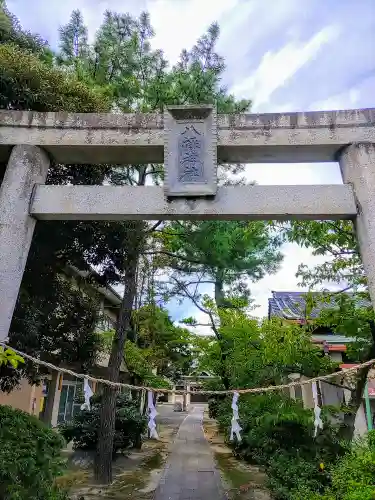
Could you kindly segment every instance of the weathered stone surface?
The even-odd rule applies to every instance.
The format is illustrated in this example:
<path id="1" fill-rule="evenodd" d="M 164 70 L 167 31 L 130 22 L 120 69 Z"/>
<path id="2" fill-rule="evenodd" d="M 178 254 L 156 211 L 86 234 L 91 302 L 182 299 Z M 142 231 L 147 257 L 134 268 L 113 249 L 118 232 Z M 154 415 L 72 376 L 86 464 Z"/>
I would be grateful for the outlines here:
<path id="1" fill-rule="evenodd" d="M 173 411 L 176 412 L 182 412 L 183 410 L 183 406 L 181 402 L 176 402 L 175 404 L 174 402 Z"/>
<path id="2" fill-rule="evenodd" d="M 15 146 L 12 151 L 0 190 L 0 326 L 0 340 L 5 340 L 8 335 L 9 329 L 32 239 L 36 220 L 29 215 L 29 207 L 32 194 L 35 183 L 44 183 L 46 178 L 49 165 L 48 157 L 43 150 L 34 146 Z"/>
<path id="3" fill-rule="evenodd" d="M 343 181 L 352 185 L 354 190 L 358 214 L 355 222 L 355 226 L 362 259 L 368 282 L 369 290 L 373 305 L 375 305 L 375 144 L 363 143 L 349 145 L 343 150 L 339 160 Z"/>
<path id="4" fill-rule="evenodd" d="M 166 108 L 164 122 L 165 143 L 164 150 L 165 178 L 164 189 L 167 196 L 200 196 L 215 195 L 217 190 L 217 180 L 216 176 L 217 166 L 217 133 L 216 112 L 212 106 L 177 106 Z"/>
<path id="5" fill-rule="evenodd" d="M 195 407 L 193 411 L 184 421 L 181 425 L 177 435 L 163 475 L 155 494 L 155 500 L 223 500 L 226 498 L 221 483 L 220 475 L 216 468 L 210 448 L 204 436 L 202 427 L 203 411 L 202 407 Z"/>
<path id="6" fill-rule="evenodd" d="M 41 145 L 57 160 L 62 163 L 145 163 L 149 162 L 162 163 L 164 158 L 164 119 L 162 115 L 154 114 L 91 114 L 39 113 L 24 111 L 13 111 L 1 110 L 0 115 L 0 161 L 9 156 L 9 146 L 18 144 Z M 219 161 L 251 163 L 258 162 L 311 162 L 336 161 L 336 155 L 340 149 L 350 143 L 365 141 L 375 142 L 375 109 L 360 109 L 342 111 L 295 113 L 217 115 L 217 152 Z"/>
<path id="7" fill-rule="evenodd" d="M 163 188 L 153 187 L 69 186 L 38 186 L 31 204 L 30 215 L 46 220 L 203 219 L 251 220 L 268 219 L 355 219 L 358 211 L 357 231 L 372 298 L 375 302 L 375 196 L 375 109 L 300 113 L 222 115 L 218 116 L 217 148 L 197 121 L 192 128 L 192 118 L 186 116 L 190 108 L 179 108 L 186 119 L 175 146 L 174 160 L 185 166 L 185 132 L 189 134 L 189 144 L 193 141 L 195 155 L 188 169 L 177 170 L 179 182 L 188 179 L 189 190 L 180 189 L 181 195 L 194 195 L 194 188 L 204 179 L 212 192 L 195 191 L 195 195 L 214 194 L 214 174 L 206 180 L 205 155 L 209 151 L 211 167 L 216 165 L 215 153 L 221 162 L 283 162 L 330 161 L 340 159 L 344 182 L 352 185 L 338 186 L 248 186 L 226 187 L 218 190 L 215 199 L 165 200 Z M 45 182 L 48 166 L 47 152 L 61 163 L 135 163 L 164 162 L 164 118 L 158 114 L 109 115 L 23 112 L 2 110 L 0 114 L 0 162 L 9 156 L 9 150 L 14 146 L 0 192 L 0 332 L 0 339 L 7 335 L 30 244 L 35 222 L 29 215 L 29 204 L 34 184 Z M 352 186 L 358 203 L 356 207 Z"/>
<path id="8" fill-rule="evenodd" d="M 231 186 L 219 188 L 214 200 L 205 199 L 187 200 L 182 199 L 166 200 L 161 187 L 97 186 L 48 186 L 37 186 L 30 213 L 40 220 L 103 220 L 146 219 L 150 220 L 161 219 L 167 220 L 174 219 L 263 220 L 277 219 L 281 220 L 298 219 L 346 219 L 356 217 L 356 208 L 351 186 L 347 185 L 267 186 Z"/>

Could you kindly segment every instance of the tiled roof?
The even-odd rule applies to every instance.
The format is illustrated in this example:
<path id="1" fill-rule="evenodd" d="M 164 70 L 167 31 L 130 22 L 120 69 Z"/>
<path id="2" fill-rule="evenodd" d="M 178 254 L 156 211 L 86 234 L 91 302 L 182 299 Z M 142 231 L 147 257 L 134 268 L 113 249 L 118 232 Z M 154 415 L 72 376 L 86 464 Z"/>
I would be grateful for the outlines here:
<path id="1" fill-rule="evenodd" d="M 269 305 L 269 318 L 276 317 L 291 320 L 300 320 L 305 318 L 305 312 L 306 304 L 305 299 L 308 292 L 280 292 L 272 291 L 272 297 L 268 299 Z M 331 308 L 334 304 L 334 296 L 329 303 L 320 302 L 309 314 L 309 318 L 317 318 L 323 308 Z M 363 301 L 363 306 L 370 305 Z"/>
<path id="2" fill-rule="evenodd" d="M 337 345 L 344 344 L 350 342 L 355 342 L 356 339 L 354 338 L 343 336 L 344 335 L 330 334 L 328 338 L 327 335 L 321 334 L 314 334 L 313 332 L 312 337 L 312 341 L 317 343 L 321 343 L 325 341 L 332 345 Z"/>

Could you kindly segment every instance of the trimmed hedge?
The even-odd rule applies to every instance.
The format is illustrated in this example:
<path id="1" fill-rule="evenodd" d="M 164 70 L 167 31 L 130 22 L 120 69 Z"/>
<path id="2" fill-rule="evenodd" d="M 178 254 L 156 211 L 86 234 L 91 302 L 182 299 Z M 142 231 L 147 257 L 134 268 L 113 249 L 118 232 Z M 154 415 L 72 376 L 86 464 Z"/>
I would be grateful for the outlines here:
<path id="1" fill-rule="evenodd" d="M 54 479 L 64 472 L 64 463 L 61 457 L 61 451 L 65 444 L 62 436 L 46 426 L 38 419 L 22 411 L 6 406 L 0 406 L 0 500 L 54 500 L 66 498 L 64 493 L 59 491 L 54 485 Z"/>

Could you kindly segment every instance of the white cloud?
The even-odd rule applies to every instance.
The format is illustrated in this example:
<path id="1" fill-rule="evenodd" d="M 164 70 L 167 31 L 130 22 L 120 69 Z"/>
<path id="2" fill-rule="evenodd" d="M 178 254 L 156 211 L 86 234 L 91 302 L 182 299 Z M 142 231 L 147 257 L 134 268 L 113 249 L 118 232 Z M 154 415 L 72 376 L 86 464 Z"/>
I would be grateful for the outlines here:
<path id="1" fill-rule="evenodd" d="M 183 48 L 190 48 L 207 29 L 209 25 L 237 6 L 238 0 L 218 0 L 213 3 L 196 0 L 144 0 L 140 2 L 133 0 L 124 4 L 123 0 L 110 0 L 102 1 L 94 8 L 88 8 L 88 1 L 78 0 L 77 7 L 82 9 L 90 29 L 90 33 L 92 37 L 103 19 L 103 14 L 106 9 L 122 12 L 128 11 L 134 15 L 138 15 L 142 10 L 149 11 L 151 22 L 156 34 L 152 42 L 154 48 L 162 49 L 171 64 L 176 62 Z"/>
<path id="2" fill-rule="evenodd" d="M 324 28 L 314 35 L 310 40 L 305 43 L 298 42 L 297 40 L 289 42 L 280 49 L 275 51 L 269 51 L 265 54 L 256 70 L 247 78 L 233 87 L 232 92 L 239 97 L 244 97 L 251 96 L 253 99 L 255 111 L 263 111 L 265 106 L 268 104 L 272 94 L 297 72 L 301 68 L 308 62 L 315 57 L 324 45 L 336 39 L 340 31 L 336 25 L 332 25 Z"/>
<path id="3" fill-rule="evenodd" d="M 138 1 L 132 0 L 124 5 L 123 0 L 112 0 L 100 1 L 93 9 L 88 0 L 77 0 L 72 8 L 71 0 L 68 0 L 68 6 L 60 6 L 60 12 L 66 14 L 74 8 L 80 8 L 89 27 L 90 39 L 92 40 L 103 19 L 103 15 L 106 9 L 121 12 L 129 12 L 134 15 L 139 15 L 142 10 L 149 11 L 151 22 L 156 34 L 152 42 L 153 47 L 163 50 L 169 62 L 173 64 L 177 61 L 182 49 L 192 47 L 196 41 L 207 29 L 211 23 L 222 18 L 227 13 L 236 8 L 239 0 L 217 0 L 213 3 L 196 0 L 148 0 Z"/>
<path id="4" fill-rule="evenodd" d="M 320 101 L 315 102 L 310 105 L 309 110 L 334 110 L 355 108 L 368 107 L 368 97 L 375 85 L 375 76 L 371 76 L 363 81 L 358 85 L 348 89 L 343 92 Z"/>
<path id="5" fill-rule="evenodd" d="M 212 22 L 219 21 L 230 12 L 237 12 L 240 0 L 217 0 L 211 3 L 200 0 L 129 0 L 125 3 L 121 0 L 102 0 L 95 2 L 91 0 L 65 0 L 64 2 L 33 0 L 32 10 L 25 0 L 8 0 L 8 6 L 20 19 L 26 28 L 42 33 L 54 47 L 58 45 L 58 27 L 68 22 L 72 10 L 80 8 L 89 29 L 89 37 L 91 42 L 103 19 L 104 11 L 109 10 L 120 12 L 128 12 L 134 15 L 138 15 L 144 10 L 150 13 L 151 23 L 157 33 L 153 41 L 153 47 L 164 50 L 168 60 L 173 64 L 178 58 L 183 48 L 190 48 L 205 31 Z M 48 19 L 44 24 L 40 19 Z"/>
<path id="6" fill-rule="evenodd" d="M 303 263 L 311 267 L 321 264 L 329 259 L 324 256 L 313 256 L 310 249 L 300 247 L 292 243 L 287 243 L 283 247 L 284 260 L 280 271 L 273 275 L 268 275 L 257 283 L 251 284 L 252 295 L 255 299 L 255 303 L 260 306 L 253 313 L 258 317 L 266 317 L 268 313 L 268 300 L 271 296 L 273 291 L 297 291 L 295 290 L 307 291 L 308 288 L 298 287 L 299 279 L 295 277 L 299 265 Z M 325 288 L 334 288 L 329 284 L 325 284 Z"/>
<path id="7" fill-rule="evenodd" d="M 200 0 L 155 0 L 149 2 L 147 6 L 156 35 L 153 41 L 153 46 L 163 50 L 172 65 L 176 62 L 183 48 L 191 48 L 199 37 L 204 33 L 212 22 L 219 20 L 238 5 L 238 0 L 217 0 L 213 3 Z"/>
<path id="8" fill-rule="evenodd" d="M 189 316 L 191 316 L 195 319 L 199 326 L 194 327 L 186 326 L 193 334 L 204 336 L 209 335 L 213 335 L 212 329 L 210 325 L 210 320 L 207 314 L 197 308 L 192 308 L 192 312 L 189 312 Z M 180 326 L 184 326 L 184 325 L 177 323 Z"/>
<path id="9" fill-rule="evenodd" d="M 255 181 L 261 185 L 294 185 L 333 184 L 342 184 L 341 174 L 337 163 L 297 163 L 291 164 L 269 163 L 261 164 L 246 164 L 245 176 L 248 181 Z"/>

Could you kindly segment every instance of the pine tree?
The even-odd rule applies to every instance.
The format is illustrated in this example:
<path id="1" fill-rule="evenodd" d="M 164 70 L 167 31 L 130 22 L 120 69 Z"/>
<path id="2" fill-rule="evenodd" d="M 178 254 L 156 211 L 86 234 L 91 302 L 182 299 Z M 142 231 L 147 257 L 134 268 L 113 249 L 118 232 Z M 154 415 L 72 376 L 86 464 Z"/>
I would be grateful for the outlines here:
<path id="1" fill-rule="evenodd" d="M 60 43 L 59 60 L 65 64 L 74 64 L 78 61 L 82 62 L 86 60 L 89 54 L 88 37 L 88 31 L 86 26 L 85 26 L 82 14 L 79 10 L 74 10 L 71 15 L 70 20 L 65 26 L 60 27 L 59 31 L 60 39 Z"/>

